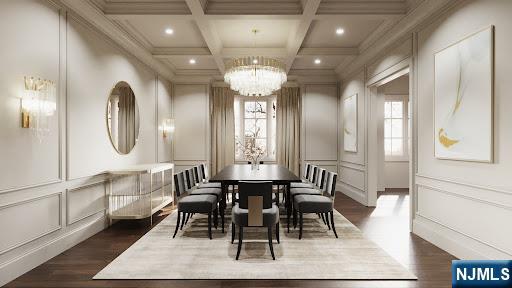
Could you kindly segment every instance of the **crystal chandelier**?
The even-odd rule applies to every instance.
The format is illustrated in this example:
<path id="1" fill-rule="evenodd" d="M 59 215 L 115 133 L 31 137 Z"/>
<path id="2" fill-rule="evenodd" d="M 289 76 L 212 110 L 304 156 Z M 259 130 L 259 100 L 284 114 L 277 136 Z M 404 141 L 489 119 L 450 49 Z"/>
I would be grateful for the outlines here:
<path id="1" fill-rule="evenodd" d="M 280 61 L 275 59 L 258 56 L 256 57 L 248 57 L 233 59 L 228 63 L 224 78 L 226 83 L 230 84 L 231 90 L 238 91 L 241 95 L 248 96 L 266 96 L 279 89 L 287 80 L 287 76 L 285 70 L 285 65 Z"/>

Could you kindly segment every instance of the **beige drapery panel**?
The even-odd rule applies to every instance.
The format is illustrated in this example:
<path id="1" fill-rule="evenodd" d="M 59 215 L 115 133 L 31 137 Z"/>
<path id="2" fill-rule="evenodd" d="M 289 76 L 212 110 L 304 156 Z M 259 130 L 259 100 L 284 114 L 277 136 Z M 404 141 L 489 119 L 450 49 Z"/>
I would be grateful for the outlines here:
<path id="1" fill-rule="evenodd" d="M 277 124 L 277 129 L 276 133 L 277 139 L 277 163 L 286 167 L 299 176 L 300 170 L 300 128 L 301 104 L 300 89 L 297 87 L 282 87 L 277 93 L 277 114 L 276 118 Z"/>
<path id="2" fill-rule="evenodd" d="M 230 89 L 226 87 L 213 87 L 211 95 L 211 158 L 212 176 L 214 175 L 228 165 L 234 164 L 235 150 L 234 137 L 235 139 L 234 116 L 234 92 Z"/>

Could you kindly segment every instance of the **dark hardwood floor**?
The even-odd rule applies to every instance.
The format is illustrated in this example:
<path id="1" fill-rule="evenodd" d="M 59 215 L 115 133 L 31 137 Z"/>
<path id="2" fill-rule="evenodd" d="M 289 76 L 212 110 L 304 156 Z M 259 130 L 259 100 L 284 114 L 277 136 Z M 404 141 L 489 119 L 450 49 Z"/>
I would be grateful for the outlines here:
<path id="1" fill-rule="evenodd" d="M 210 288 L 221 287 L 313 287 L 317 288 L 346 287 L 451 287 L 451 279 L 450 264 L 454 257 L 419 237 L 409 233 L 409 202 L 407 192 L 388 190 L 379 194 L 377 208 L 368 208 L 340 193 L 337 196 L 335 206 L 344 216 L 362 230 L 367 237 L 375 242 L 417 276 L 417 281 L 295 281 L 278 280 L 270 281 L 236 281 L 222 280 L 203 281 L 191 280 L 172 281 L 150 280 L 145 281 L 121 280 L 110 281 L 98 280 L 91 280 L 93 276 L 149 230 L 147 221 L 131 222 L 120 222 L 68 250 L 6 285 L 6 287 L 206 287 Z M 161 214 L 154 217 L 154 222 L 159 222 L 170 213 L 170 209 L 165 209 Z"/>

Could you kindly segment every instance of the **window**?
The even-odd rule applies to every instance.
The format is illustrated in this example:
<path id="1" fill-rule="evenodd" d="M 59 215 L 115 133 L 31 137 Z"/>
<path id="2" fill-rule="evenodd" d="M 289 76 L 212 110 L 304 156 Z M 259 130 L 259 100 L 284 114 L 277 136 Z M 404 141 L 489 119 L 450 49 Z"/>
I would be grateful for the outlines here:
<path id="1" fill-rule="evenodd" d="M 385 157 L 387 161 L 405 161 L 408 159 L 409 131 L 408 127 L 409 125 L 409 118 L 407 96 L 397 95 L 392 95 L 394 96 L 387 97 L 384 106 L 384 145 Z"/>
<path id="2" fill-rule="evenodd" d="M 261 160 L 274 161 L 276 158 L 276 98 L 272 96 L 266 97 L 255 97 L 239 96 L 235 98 L 234 108 L 235 120 L 235 159 L 239 161 L 244 161 L 244 150 L 247 145 L 251 145 L 251 147 L 258 147 L 262 148 L 265 154 Z"/>

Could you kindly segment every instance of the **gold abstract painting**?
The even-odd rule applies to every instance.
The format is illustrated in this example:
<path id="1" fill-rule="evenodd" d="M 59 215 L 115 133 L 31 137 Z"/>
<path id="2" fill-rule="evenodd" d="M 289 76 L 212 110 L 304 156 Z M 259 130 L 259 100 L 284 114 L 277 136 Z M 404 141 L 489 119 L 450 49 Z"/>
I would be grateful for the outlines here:
<path id="1" fill-rule="evenodd" d="M 434 117 L 435 157 L 442 159 L 448 159 L 487 162 L 492 162 L 493 148 L 493 33 L 493 26 L 463 39 L 435 54 Z"/>
<path id="2" fill-rule="evenodd" d="M 348 97 L 344 99 L 343 104 L 343 123 L 344 145 L 344 150 L 350 152 L 357 152 L 357 94 Z"/>

